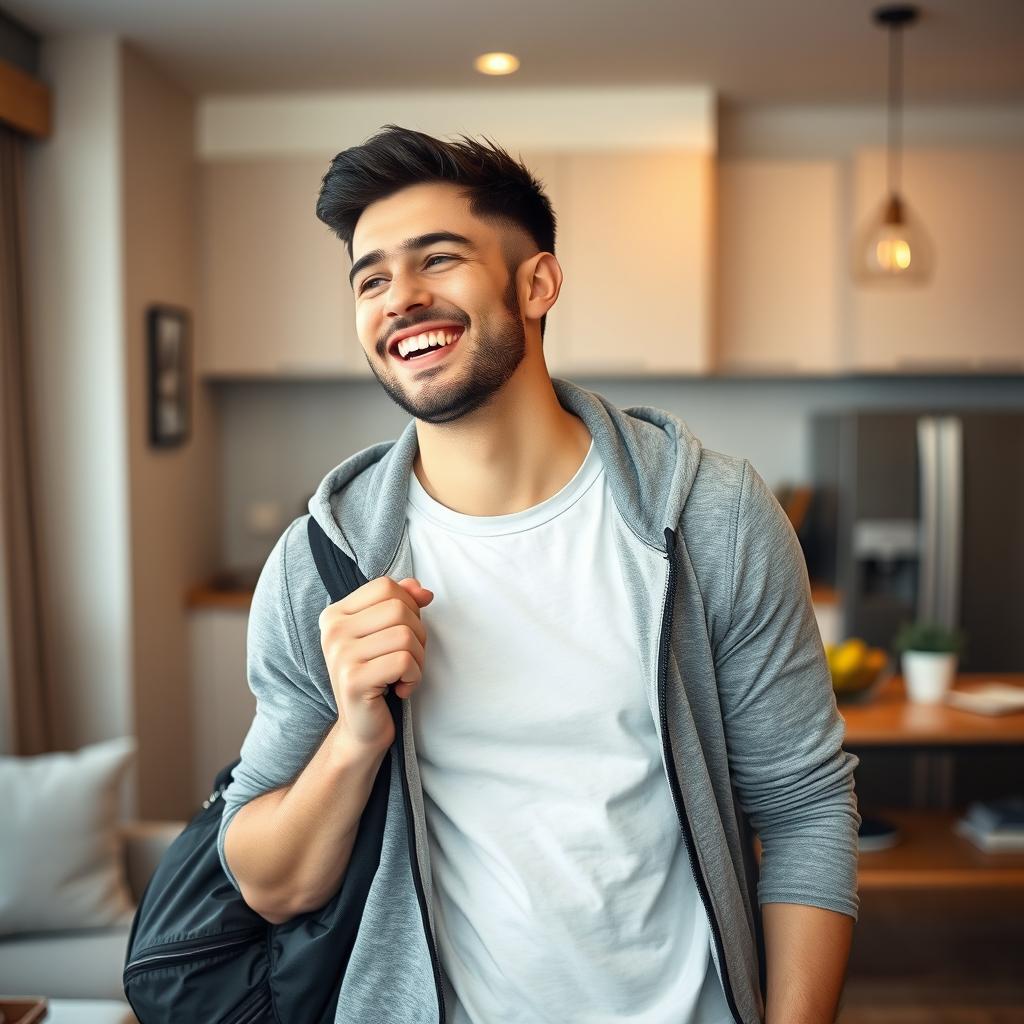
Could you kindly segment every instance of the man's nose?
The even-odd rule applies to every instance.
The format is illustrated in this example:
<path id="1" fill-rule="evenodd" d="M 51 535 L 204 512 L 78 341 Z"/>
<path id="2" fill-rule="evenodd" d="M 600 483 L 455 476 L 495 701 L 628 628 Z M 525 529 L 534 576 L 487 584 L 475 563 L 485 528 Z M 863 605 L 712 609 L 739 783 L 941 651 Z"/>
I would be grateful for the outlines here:
<path id="1" fill-rule="evenodd" d="M 388 290 L 385 302 L 386 314 L 391 317 L 403 316 L 411 309 L 422 306 L 429 306 L 432 299 L 431 293 L 420 280 L 412 277 L 404 277 L 398 276 L 393 278 Z"/>

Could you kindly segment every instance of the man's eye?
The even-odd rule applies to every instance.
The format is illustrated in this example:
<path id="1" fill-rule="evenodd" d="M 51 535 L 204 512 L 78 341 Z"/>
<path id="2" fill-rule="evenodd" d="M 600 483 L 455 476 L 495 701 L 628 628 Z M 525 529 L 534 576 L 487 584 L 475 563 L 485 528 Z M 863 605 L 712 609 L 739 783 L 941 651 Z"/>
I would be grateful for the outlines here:
<path id="1" fill-rule="evenodd" d="M 364 281 L 359 290 L 362 292 L 369 288 L 374 281 L 382 280 L 382 278 L 374 277 Z M 428 266 L 433 259 L 440 259 L 450 260 L 454 257 L 440 254 L 436 254 L 431 256 L 425 261 Z"/>

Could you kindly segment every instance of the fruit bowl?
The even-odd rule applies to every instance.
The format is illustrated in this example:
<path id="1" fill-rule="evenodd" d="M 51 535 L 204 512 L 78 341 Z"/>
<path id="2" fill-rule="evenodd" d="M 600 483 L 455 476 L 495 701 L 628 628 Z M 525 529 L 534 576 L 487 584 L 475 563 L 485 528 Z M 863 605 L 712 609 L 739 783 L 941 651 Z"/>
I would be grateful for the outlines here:
<path id="1" fill-rule="evenodd" d="M 837 702 L 848 703 L 862 702 L 870 699 L 876 691 L 893 673 L 893 663 L 885 650 L 868 646 L 860 637 L 852 637 L 839 644 L 826 644 L 825 648 Z"/>

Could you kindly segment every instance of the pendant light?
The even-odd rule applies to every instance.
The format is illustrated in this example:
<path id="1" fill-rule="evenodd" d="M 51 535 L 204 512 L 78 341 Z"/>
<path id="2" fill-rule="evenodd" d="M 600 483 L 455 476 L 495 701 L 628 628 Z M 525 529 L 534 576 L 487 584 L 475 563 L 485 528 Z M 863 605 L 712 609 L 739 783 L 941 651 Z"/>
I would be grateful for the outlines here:
<path id="1" fill-rule="evenodd" d="M 889 67 L 887 196 L 856 238 L 853 263 L 854 276 L 863 283 L 890 281 L 923 283 L 932 276 L 933 250 L 929 239 L 901 192 L 900 169 L 900 129 L 902 74 L 902 29 L 918 19 L 918 8 L 911 5 L 886 5 L 873 11 L 874 20 L 889 30 Z"/>

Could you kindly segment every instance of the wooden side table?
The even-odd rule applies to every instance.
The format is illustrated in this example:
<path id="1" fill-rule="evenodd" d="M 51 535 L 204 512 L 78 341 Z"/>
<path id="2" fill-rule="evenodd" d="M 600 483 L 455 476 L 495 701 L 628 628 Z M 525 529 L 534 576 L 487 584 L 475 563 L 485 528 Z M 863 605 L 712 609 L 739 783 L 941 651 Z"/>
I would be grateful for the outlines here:
<path id="1" fill-rule="evenodd" d="M 887 805 L 885 789 L 876 787 L 874 799 L 861 811 L 893 821 L 900 833 L 900 842 L 888 849 L 860 852 L 858 859 L 858 886 L 862 899 L 847 974 L 840 1024 L 862 1024 L 869 1020 L 933 1021 L 940 1020 L 1018 1020 L 1015 1008 L 1024 1004 L 1019 962 L 1024 930 L 1024 852 L 986 853 L 953 831 L 953 824 L 979 787 L 991 789 L 975 767 L 986 762 L 1019 765 L 1024 751 L 1024 712 L 990 717 L 943 705 L 931 706 L 909 703 L 901 676 L 895 676 L 865 704 L 839 703 L 846 725 L 845 746 L 861 756 L 858 777 L 864 769 L 910 767 L 909 787 Z M 964 691 L 990 679 L 1024 686 L 1024 675 L 961 673 L 954 686 Z M 1005 779 L 1007 789 L 1019 789 L 1024 777 L 1019 771 Z"/>
<path id="2" fill-rule="evenodd" d="M 861 853 L 859 860 L 859 888 L 895 890 L 1005 888 L 1024 889 L 1024 852 L 986 853 L 953 831 L 953 824 L 960 815 L 952 808 L 949 796 L 952 786 L 952 750 L 996 746 L 1024 746 L 1024 711 L 995 716 L 972 713 L 946 705 L 921 705 L 908 702 L 902 677 L 897 674 L 866 704 L 838 704 L 846 724 L 845 747 L 913 747 L 915 790 L 923 807 L 932 796 L 939 806 L 935 809 L 878 809 L 900 829 L 901 842 L 891 849 Z M 1024 674 L 962 673 L 955 680 L 955 689 L 969 690 L 992 679 L 1024 687 Z"/>

